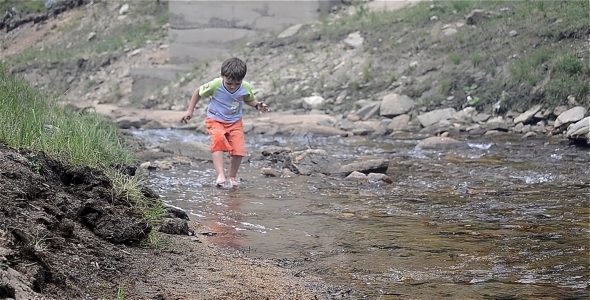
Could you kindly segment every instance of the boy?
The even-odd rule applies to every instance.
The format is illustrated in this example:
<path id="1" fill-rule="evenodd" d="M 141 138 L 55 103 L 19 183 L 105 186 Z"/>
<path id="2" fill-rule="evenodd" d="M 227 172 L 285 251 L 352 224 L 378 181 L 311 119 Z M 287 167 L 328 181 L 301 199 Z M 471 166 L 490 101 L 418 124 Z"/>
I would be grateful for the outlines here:
<path id="1" fill-rule="evenodd" d="M 263 113 L 268 112 L 268 107 L 262 102 L 256 101 L 249 84 L 243 80 L 247 72 L 247 66 L 241 59 L 233 57 L 223 61 L 221 68 L 221 77 L 199 87 L 193 94 L 188 108 L 181 121 L 185 123 L 192 118 L 196 104 L 203 97 L 210 97 L 210 102 L 207 108 L 206 128 L 211 138 L 211 148 L 213 164 L 217 174 L 216 186 L 223 186 L 226 182 L 223 159 L 224 152 L 229 152 L 231 158 L 228 176 L 229 182 L 232 188 L 239 184 L 235 178 L 243 157 L 246 156 L 245 142 L 242 121 L 242 108 L 243 102 Z"/>

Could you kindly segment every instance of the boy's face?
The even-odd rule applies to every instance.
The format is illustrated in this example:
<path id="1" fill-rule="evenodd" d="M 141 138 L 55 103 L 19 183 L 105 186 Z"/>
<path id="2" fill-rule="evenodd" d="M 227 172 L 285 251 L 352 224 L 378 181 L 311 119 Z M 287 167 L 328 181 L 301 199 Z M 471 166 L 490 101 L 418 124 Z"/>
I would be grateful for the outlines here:
<path id="1" fill-rule="evenodd" d="M 234 92 L 241 86 L 242 82 L 242 80 L 232 80 L 225 76 L 222 76 L 223 80 L 223 83 L 225 87 L 228 91 L 233 93 Z"/>

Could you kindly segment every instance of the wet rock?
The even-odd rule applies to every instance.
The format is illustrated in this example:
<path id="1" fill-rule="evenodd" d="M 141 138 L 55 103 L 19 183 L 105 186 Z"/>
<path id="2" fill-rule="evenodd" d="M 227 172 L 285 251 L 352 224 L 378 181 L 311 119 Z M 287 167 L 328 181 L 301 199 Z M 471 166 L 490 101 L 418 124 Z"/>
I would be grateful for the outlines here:
<path id="1" fill-rule="evenodd" d="M 172 207 L 166 207 L 162 215 L 162 218 L 169 218 L 174 219 L 172 218 L 177 218 L 185 220 L 190 221 L 189 217 L 186 212 L 180 209 Z"/>
<path id="2" fill-rule="evenodd" d="M 391 118 L 396 117 L 396 116 L 409 113 L 414 107 L 415 105 L 414 101 L 409 97 L 405 95 L 401 95 L 394 93 L 383 96 L 380 106 L 379 115 L 384 117 Z"/>
<path id="3" fill-rule="evenodd" d="M 204 143 L 196 142 L 171 142 L 157 145 L 156 148 L 165 153 L 170 153 L 176 155 L 180 155 L 203 161 L 210 161 L 211 157 L 210 146 Z"/>
<path id="4" fill-rule="evenodd" d="M 344 120 L 340 120 L 339 123 L 338 128 L 344 131 L 351 131 L 356 127 L 354 123 L 346 119 L 342 119 Z"/>
<path id="5" fill-rule="evenodd" d="M 188 224 L 187 220 L 182 219 L 178 218 L 167 218 L 162 220 L 162 223 L 159 229 L 160 232 L 169 234 L 182 235 L 187 235 L 189 230 Z"/>
<path id="6" fill-rule="evenodd" d="M 285 164 L 285 167 L 290 169 L 293 173 L 304 175 L 311 175 L 317 173 L 328 175 L 334 173 L 338 168 L 338 164 L 336 160 L 330 156 L 328 154 L 325 150 L 319 149 L 306 149 L 308 150 L 295 152 L 289 154 L 288 159 Z"/>
<path id="7" fill-rule="evenodd" d="M 280 177 L 280 175 L 279 171 L 276 170 L 271 168 L 262 168 L 260 172 L 261 172 L 261 175 L 269 177 Z"/>
<path id="8" fill-rule="evenodd" d="M 392 179 L 388 176 L 384 174 L 378 173 L 369 173 L 367 177 L 368 181 L 372 183 L 384 182 L 389 184 L 393 183 Z"/>
<path id="9" fill-rule="evenodd" d="M 337 172 L 333 175 L 348 176 L 351 172 L 357 171 L 365 174 L 374 173 L 384 173 L 387 171 L 389 164 L 389 160 L 383 159 L 372 159 L 358 162 L 354 162 L 349 164 L 343 165 L 340 167 L 339 172 Z"/>
<path id="10" fill-rule="evenodd" d="M 354 171 L 348 175 L 345 179 L 348 180 L 356 181 L 357 180 L 365 180 L 367 179 L 367 175 L 363 173 L 356 171 Z"/>
<path id="11" fill-rule="evenodd" d="M 562 126 L 567 126 L 568 124 L 577 122 L 582 119 L 583 119 L 587 111 L 587 109 L 581 106 L 577 106 L 577 107 L 572 108 L 560 114 L 555 121 L 554 126 L 556 128 L 558 128 Z"/>
<path id="12" fill-rule="evenodd" d="M 449 137 L 441 137 L 438 136 L 434 137 L 430 137 L 423 140 L 415 146 L 418 149 L 437 149 L 460 148 L 469 148 L 466 144 Z"/>
<path id="13" fill-rule="evenodd" d="M 298 175 L 296 174 L 289 169 L 288 168 L 284 168 L 282 171 L 282 176 L 285 177 L 289 178 L 290 177 L 295 177 Z"/>
<path id="14" fill-rule="evenodd" d="M 542 105 L 535 105 L 525 112 L 516 117 L 513 122 L 516 124 L 522 122 L 523 124 L 527 124 L 531 122 L 532 122 L 534 115 L 538 113 L 542 108 Z"/>
<path id="15" fill-rule="evenodd" d="M 335 136 L 341 136 L 343 137 L 348 136 L 348 133 L 342 130 L 329 126 L 324 126 L 318 125 L 309 124 L 303 125 L 298 127 L 293 130 L 292 135 L 302 135 L 307 133 L 311 133 L 315 135 L 322 136 L 328 136 L 326 137 Z"/>
<path id="16" fill-rule="evenodd" d="M 535 137 L 537 136 L 537 133 L 533 131 L 529 131 L 531 132 L 528 132 L 525 134 L 523 136 L 524 139 Z"/>

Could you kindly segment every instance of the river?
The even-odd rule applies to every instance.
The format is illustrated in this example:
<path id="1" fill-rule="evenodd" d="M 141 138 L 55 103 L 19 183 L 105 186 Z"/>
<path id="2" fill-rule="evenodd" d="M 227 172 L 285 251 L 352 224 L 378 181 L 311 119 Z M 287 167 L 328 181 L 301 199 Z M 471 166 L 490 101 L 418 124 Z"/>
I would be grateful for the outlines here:
<path id="1" fill-rule="evenodd" d="M 236 189 L 221 189 L 210 186 L 216 178 L 211 163 L 196 163 L 150 173 L 149 179 L 167 204 L 187 211 L 190 217 L 212 227 L 217 235 L 208 238 L 221 247 L 231 247 L 247 256 L 269 258 L 300 276 L 307 274 L 320 276 L 328 283 L 350 288 L 349 299 L 588 299 L 590 276 L 590 149 L 574 146 L 558 139 L 524 139 L 508 136 L 472 138 L 465 141 L 470 148 L 443 151 L 415 149 L 418 138 L 398 139 L 321 138 L 247 136 L 248 148 L 255 158 L 269 144 L 301 149 L 308 147 L 320 148 L 345 161 L 361 156 L 383 157 L 392 160 L 387 175 L 393 179 L 393 184 L 365 184 L 320 177 L 267 178 L 260 175 L 261 161 L 244 161 L 239 173 L 243 185 Z M 206 136 L 195 132 L 168 130 L 144 130 L 131 132 L 149 145 L 174 141 L 208 141 Z"/>

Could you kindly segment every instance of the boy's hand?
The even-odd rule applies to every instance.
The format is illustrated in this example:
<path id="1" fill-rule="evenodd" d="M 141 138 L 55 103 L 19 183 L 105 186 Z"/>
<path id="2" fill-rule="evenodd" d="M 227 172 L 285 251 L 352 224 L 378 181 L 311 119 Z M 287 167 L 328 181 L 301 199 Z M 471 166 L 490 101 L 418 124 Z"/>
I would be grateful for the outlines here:
<path id="1" fill-rule="evenodd" d="M 263 102 L 258 102 L 255 106 L 255 108 L 259 111 L 263 113 L 267 113 L 269 110 L 268 106 Z"/>
<path id="2" fill-rule="evenodd" d="M 181 120 L 181 123 L 187 124 L 187 121 L 191 119 L 192 118 L 192 114 L 188 114 L 188 113 L 184 115 Z"/>

